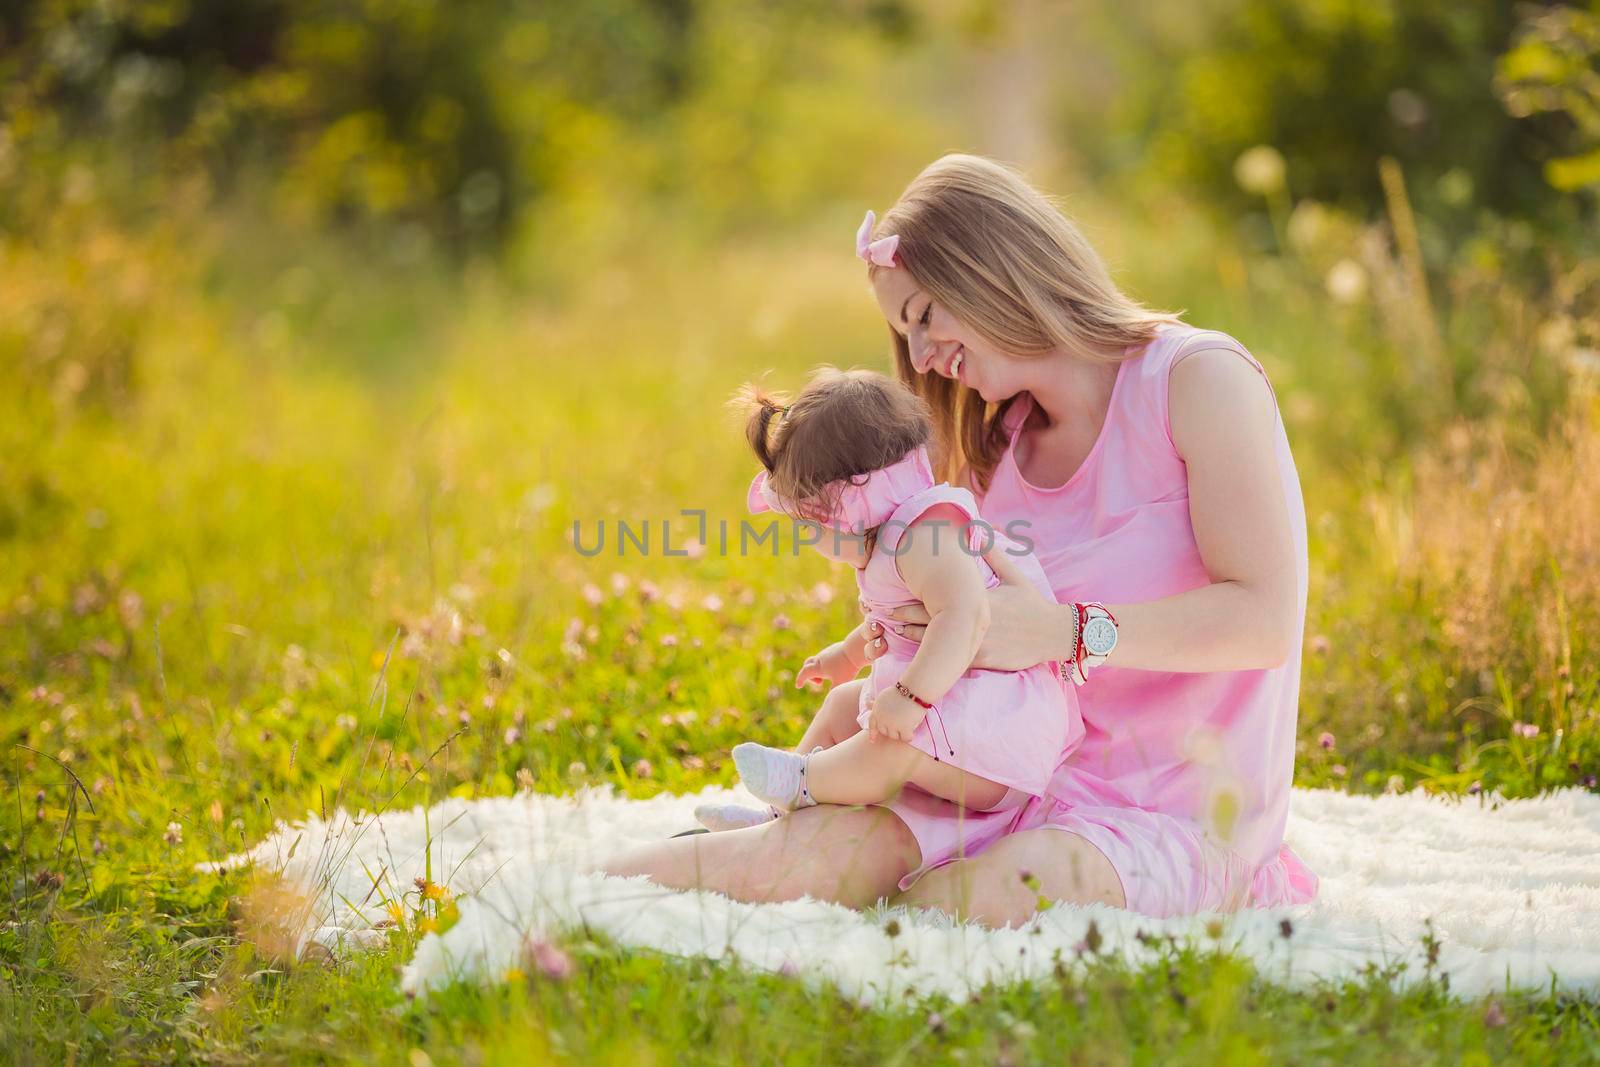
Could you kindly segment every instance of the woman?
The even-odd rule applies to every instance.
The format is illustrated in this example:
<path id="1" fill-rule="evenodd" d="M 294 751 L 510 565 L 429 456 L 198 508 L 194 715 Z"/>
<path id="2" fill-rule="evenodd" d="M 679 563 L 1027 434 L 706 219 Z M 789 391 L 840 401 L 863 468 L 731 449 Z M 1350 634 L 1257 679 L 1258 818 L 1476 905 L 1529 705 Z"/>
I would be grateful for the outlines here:
<path id="1" fill-rule="evenodd" d="M 1066 903 L 1109 903 L 1158 917 L 1305 902 L 1315 895 L 1316 879 L 1282 842 L 1291 782 L 1307 579 L 1306 525 L 1298 478 L 1270 384 L 1257 361 L 1234 340 L 1143 308 L 1120 292 L 1090 246 L 1050 202 L 1010 169 L 980 157 L 952 154 L 929 166 L 858 245 L 893 338 L 897 373 L 926 399 L 936 415 L 938 455 L 949 480 L 971 487 L 989 524 L 1030 538 L 1060 603 L 1040 597 L 1000 552 L 988 557 L 1005 582 L 990 592 L 990 625 L 974 665 L 1013 670 L 1101 651 L 1079 693 L 1087 737 L 1057 771 L 1046 795 L 1013 812 L 978 813 L 912 791 L 882 808 L 809 808 L 763 826 L 668 841 L 613 859 L 605 869 L 673 886 L 715 889 L 745 900 L 783 900 L 805 895 L 860 906 L 902 890 L 895 900 L 997 925 L 1024 922 L 1042 896 Z M 798 749 L 834 744 L 856 730 L 857 681 L 831 690 Z M 1074 602 L 1092 601 L 1107 608 L 1088 649 Z M 914 605 L 895 614 L 905 634 L 917 638 L 929 616 Z"/>

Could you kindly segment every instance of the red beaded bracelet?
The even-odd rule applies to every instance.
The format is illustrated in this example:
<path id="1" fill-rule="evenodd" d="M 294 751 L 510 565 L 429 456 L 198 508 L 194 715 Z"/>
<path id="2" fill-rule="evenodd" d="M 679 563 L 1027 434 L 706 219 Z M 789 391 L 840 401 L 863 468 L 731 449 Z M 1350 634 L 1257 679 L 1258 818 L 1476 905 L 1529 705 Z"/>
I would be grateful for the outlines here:
<path id="1" fill-rule="evenodd" d="M 909 699 L 922 708 L 930 710 L 933 708 L 933 704 L 918 697 L 906 686 L 901 681 L 896 681 L 895 687 L 899 693 Z"/>

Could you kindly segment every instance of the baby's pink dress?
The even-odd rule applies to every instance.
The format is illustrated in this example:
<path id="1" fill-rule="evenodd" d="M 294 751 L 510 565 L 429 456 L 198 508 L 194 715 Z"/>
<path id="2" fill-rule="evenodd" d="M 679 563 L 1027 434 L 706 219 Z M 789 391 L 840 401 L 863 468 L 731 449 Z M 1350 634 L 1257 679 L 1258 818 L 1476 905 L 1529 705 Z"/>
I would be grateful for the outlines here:
<path id="1" fill-rule="evenodd" d="M 1299 903 L 1314 898 L 1318 880 L 1283 841 L 1291 788 L 1308 572 L 1306 519 L 1297 472 L 1280 418 L 1274 433 L 1273 452 L 1295 552 L 1298 605 L 1292 650 L 1283 664 L 1267 669 L 1186 673 L 1117 668 L 1115 655 L 1078 690 L 1086 735 L 1076 750 L 1065 754 L 1044 797 L 1030 801 L 1019 812 L 963 813 L 924 794 L 905 793 L 889 806 L 910 828 L 922 851 L 922 866 L 901 882 L 903 889 L 930 867 L 975 854 L 1007 834 L 1047 827 L 1068 831 L 1088 840 L 1111 861 L 1130 909 L 1158 917 Z M 1211 583 L 1191 526 L 1187 468 L 1173 441 L 1168 408 L 1170 375 L 1178 362 L 1198 352 L 1218 349 L 1236 354 L 1265 377 L 1262 366 L 1236 339 L 1217 332 L 1172 325 L 1120 365 L 1100 435 L 1078 470 L 1061 486 L 1035 486 L 1022 476 L 1014 454 L 1020 430 L 1034 403 L 1026 393 L 1006 413 L 1010 442 L 980 503 L 986 521 L 1030 539 L 1058 600 L 1134 604 L 1159 600 Z M 1010 524 L 1026 519 L 1025 533 Z"/>
<path id="2" fill-rule="evenodd" d="M 1064 753 L 1072 751 L 1084 735 L 1074 686 L 1061 680 L 1053 662 L 1018 671 L 969 669 L 936 701 L 909 743 L 936 759 L 1014 790 L 999 807 L 1011 809 L 1044 793 Z M 946 484 L 927 485 L 899 503 L 880 530 L 867 566 L 857 571 L 858 592 L 869 617 L 883 622 L 888 651 L 873 661 L 871 674 L 861 691 L 858 722 L 865 728 L 875 695 L 899 681 L 920 646 L 893 632 L 889 611 L 918 601 L 899 574 L 898 554 L 909 540 L 932 537 L 936 553 L 953 553 L 982 573 L 986 589 L 1001 582 L 982 554 L 992 543 L 1006 551 L 1042 595 L 1054 600 L 1046 575 L 1036 559 L 1002 531 L 982 522 L 972 492 Z M 962 535 L 953 522 L 932 522 L 912 530 L 912 524 L 930 508 L 940 504 L 954 504 L 974 525 L 967 527 L 965 546 L 957 539 Z"/>

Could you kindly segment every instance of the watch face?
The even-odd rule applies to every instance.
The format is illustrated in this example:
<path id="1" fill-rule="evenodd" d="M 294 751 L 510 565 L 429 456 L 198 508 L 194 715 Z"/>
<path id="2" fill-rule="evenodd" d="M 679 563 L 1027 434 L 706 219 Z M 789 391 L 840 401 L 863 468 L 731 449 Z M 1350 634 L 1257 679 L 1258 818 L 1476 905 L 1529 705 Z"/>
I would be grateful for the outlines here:
<path id="1" fill-rule="evenodd" d="M 1083 635 L 1084 646 L 1090 654 L 1100 656 L 1109 655 L 1117 641 L 1117 631 L 1115 626 L 1109 619 L 1098 617 L 1091 620 L 1085 625 Z"/>

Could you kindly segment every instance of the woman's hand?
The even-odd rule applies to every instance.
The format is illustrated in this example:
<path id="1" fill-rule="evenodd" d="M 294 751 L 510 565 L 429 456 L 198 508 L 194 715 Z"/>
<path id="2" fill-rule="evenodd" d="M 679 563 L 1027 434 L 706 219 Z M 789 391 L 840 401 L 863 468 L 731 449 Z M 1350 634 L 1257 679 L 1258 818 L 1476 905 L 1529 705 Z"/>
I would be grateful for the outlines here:
<path id="1" fill-rule="evenodd" d="M 971 665 L 975 668 L 998 670 L 1022 670 L 1037 664 L 1063 658 L 1072 639 L 1070 610 L 1045 598 L 1026 578 L 998 543 L 984 556 L 1002 583 L 987 591 L 991 619 Z M 910 604 L 892 611 L 896 632 L 919 642 L 931 617 L 921 604 Z M 867 644 L 867 655 L 874 660 L 886 649 L 875 639 Z M 868 624 L 868 638 L 881 637 L 876 621 Z"/>
<path id="2" fill-rule="evenodd" d="M 860 673 L 863 664 L 854 660 L 845 646 L 845 642 L 840 641 L 833 644 L 806 659 L 796 675 L 795 684 L 798 689 L 811 682 L 826 682 L 837 685 L 850 681 Z"/>
<path id="3" fill-rule="evenodd" d="M 867 724 L 869 741 L 886 739 L 909 741 L 927 714 L 926 710 L 901 694 L 897 688 L 889 687 L 879 692 L 875 697 L 869 713 Z"/>

